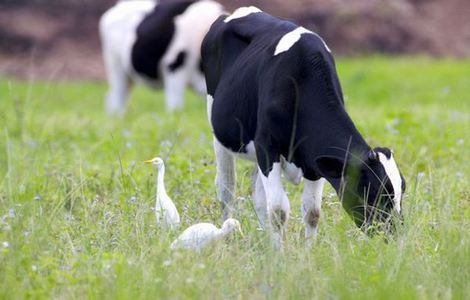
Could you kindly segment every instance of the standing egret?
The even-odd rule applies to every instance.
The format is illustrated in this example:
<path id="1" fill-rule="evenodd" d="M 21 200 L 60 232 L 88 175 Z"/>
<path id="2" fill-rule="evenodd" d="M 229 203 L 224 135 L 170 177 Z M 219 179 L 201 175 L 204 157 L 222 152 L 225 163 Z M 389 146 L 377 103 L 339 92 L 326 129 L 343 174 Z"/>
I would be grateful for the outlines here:
<path id="1" fill-rule="evenodd" d="M 214 225 L 210 223 L 201 223 L 193 225 L 189 227 L 175 240 L 171 244 L 171 249 L 190 249 L 200 251 L 213 241 L 218 240 L 231 233 L 237 230 L 243 235 L 239 221 L 235 219 L 230 218 L 225 221 L 220 229 Z"/>
<path id="2" fill-rule="evenodd" d="M 171 228 L 174 228 L 179 225 L 180 221 L 180 217 L 178 212 L 173 202 L 166 192 L 164 183 L 165 167 L 163 160 L 158 157 L 153 158 L 153 159 L 145 161 L 145 162 L 156 166 L 158 173 L 156 183 L 156 198 L 155 211 L 156 219 L 158 224 L 163 223 Z"/>

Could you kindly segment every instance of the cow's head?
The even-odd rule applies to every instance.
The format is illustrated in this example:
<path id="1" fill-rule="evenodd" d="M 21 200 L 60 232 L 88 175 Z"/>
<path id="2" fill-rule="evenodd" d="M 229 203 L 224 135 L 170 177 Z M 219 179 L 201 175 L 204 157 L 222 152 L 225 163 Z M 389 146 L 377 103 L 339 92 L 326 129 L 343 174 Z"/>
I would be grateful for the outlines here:
<path id="1" fill-rule="evenodd" d="M 364 154 L 359 156 L 352 155 L 345 166 L 344 159 L 325 156 L 319 157 L 316 161 L 319 169 L 327 179 L 329 178 L 337 181 L 336 188 L 339 195 L 342 199 L 342 205 L 355 222 L 357 226 L 365 230 L 369 229 L 377 220 L 378 224 L 385 225 L 388 230 L 393 230 L 395 227 L 394 220 L 401 220 L 401 202 L 405 189 L 405 180 L 401 174 L 395 161 L 391 150 L 387 148 L 376 148 Z"/>

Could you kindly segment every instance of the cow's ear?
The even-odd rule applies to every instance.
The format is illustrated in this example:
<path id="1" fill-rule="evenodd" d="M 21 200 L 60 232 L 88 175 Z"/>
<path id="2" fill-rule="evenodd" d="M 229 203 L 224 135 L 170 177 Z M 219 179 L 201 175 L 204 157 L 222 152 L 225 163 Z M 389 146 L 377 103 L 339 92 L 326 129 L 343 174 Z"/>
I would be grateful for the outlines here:
<path id="1" fill-rule="evenodd" d="M 323 177 L 336 178 L 340 178 L 342 174 L 344 167 L 344 159 L 336 158 L 338 157 L 328 156 L 320 156 L 315 159 L 315 161 L 318 167 L 321 176 Z"/>

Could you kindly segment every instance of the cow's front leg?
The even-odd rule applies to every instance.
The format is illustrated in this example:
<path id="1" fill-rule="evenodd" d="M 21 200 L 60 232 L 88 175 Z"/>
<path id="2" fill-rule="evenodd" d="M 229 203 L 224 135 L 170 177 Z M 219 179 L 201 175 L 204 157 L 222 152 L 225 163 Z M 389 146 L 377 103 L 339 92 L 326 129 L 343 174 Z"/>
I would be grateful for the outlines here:
<path id="1" fill-rule="evenodd" d="M 272 228 L 273 240 L 275 246 L 279 248 L 282 244 L 283 232 L 290 213 L 290 205 L 285 191 L 282 185 L 281 178 L 281 171 L 282 171 L 280 162 L 275 162 L 266 176 L 260 169 L 259 171 L 260 175 L 266 195 L 267 209 L 268 219 Z"/>
<path id="2" fill-rule="evenodd" d="M 320 216 L 322 195 L 325 180 L 321 177 L 319 180 L 313 181 L 304 179 L 304 189 L 301 197 L 302 201 L 301 211 L 304 223 L 306 224 L 305 232 L 305 236 L 308 244 L 311 244 L 314 238 L 316 237 L 318 229 L 318 224 Z"/>
<path id="3" fill-rule="evenodd" d="M 183 68 L 174 70 L 170 69 L 165 70 L 163 75 L 164 81 L 165 97 L 166 103 L 166 107 L 167 111 L 172 112 L 183 108 L 184 102 L 184 95 L 188 80 L 188 71 Z"/>
<path id="4" fill-rule="evenodd" d="M 217 167 L 216 180 L 215 179 L 216 184 L 218 197 L 221 204 L 223 215 L 223 220 L 228 219 L 231 215 L 233 210 L 233 206 L 235 183 L 235 162 L 234 157 L 214 136 L 214 147 L 216 158 Z"/>

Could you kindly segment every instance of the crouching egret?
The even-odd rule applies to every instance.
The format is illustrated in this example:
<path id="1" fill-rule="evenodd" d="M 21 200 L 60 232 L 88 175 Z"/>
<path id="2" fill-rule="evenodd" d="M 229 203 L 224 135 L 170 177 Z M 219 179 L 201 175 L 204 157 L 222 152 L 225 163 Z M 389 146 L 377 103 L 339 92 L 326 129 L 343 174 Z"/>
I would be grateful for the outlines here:
<path id="1" fill-rule="evenodd" d="M 193 225 L 189 227 L 176 239 L 171 243 L 171 249 L 190 249 L 200 251 L 212 242 L 221 239 L 236 230 L 238 230 L 243 237 L 243 235 L 239 221 L 235 219 L 230 218 L 225 221 L 220 229 L 214 225 L 210 223 L 201 223 Z"/>
<path id="2" fill-rule="evenodd" d="M 153 159 L 145 161 L 145 162 L 156 166 L 158 173 L 156 181 L 156 197 L 155 212 L 157 223 L 160 224 L 162 223 L 170 228 L 174 228 L 179 225 L 180 221 L 180 217 L 178 212 L 172 200 L 168 195 L 166 191 L 164 183 L 165 167 L 163 160 L 158 157 L 153 158 Z"/>

